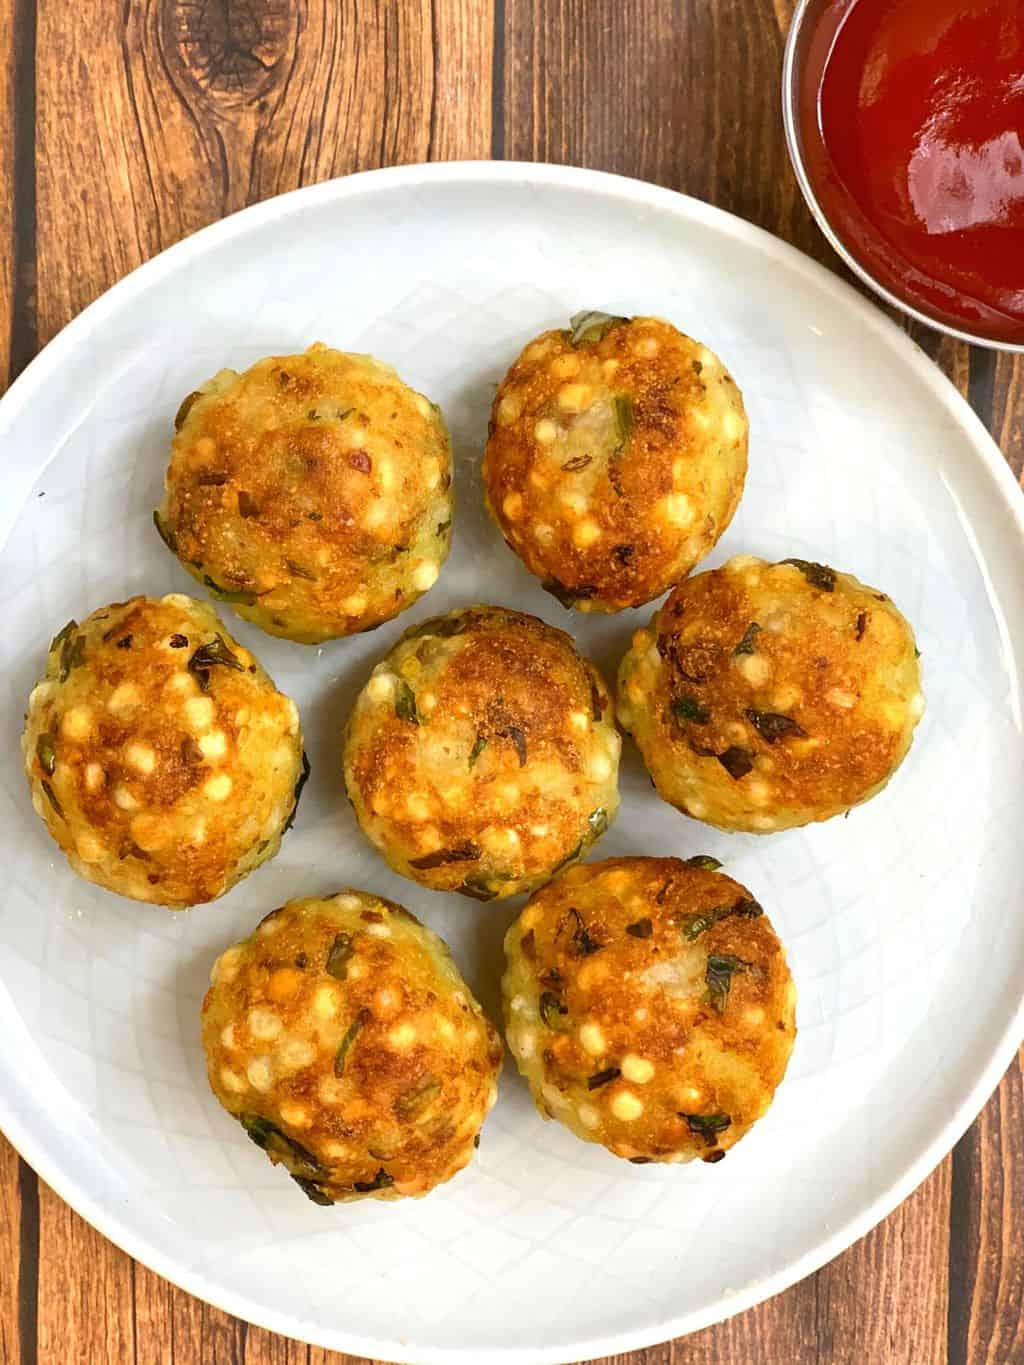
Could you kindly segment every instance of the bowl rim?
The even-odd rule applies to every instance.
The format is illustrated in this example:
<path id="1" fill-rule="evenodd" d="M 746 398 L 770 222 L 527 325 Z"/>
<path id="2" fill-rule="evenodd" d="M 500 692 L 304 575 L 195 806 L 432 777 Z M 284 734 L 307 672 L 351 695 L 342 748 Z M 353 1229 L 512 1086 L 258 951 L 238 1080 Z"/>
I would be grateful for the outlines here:
<path id="1" fill-rule="evenodd" d="M 798 50 L 806 22 L 832 0 L 798 0 L 787 35 L 783 59 L 781 86 L 783 124 L 789 158 L 803 197 L 819 227 L 837 254 L 855 275 L 883 300 L 901 312 L 937 332 L 989 350 L 1024 355 L 1024 343 L 995 339 L 943 322 L 918 308 L 881 283 L 851 250 L 832 224 L 814 189 L 807 169 L 799 126 L 798 105 L 799 101 L 798 84 L 801 71 Z"/>
<path id="2" fill-rule="evenodd" d="M 952 420 L 973 434 L 979 463 L 991 480 L 1018 538 L 1024 539 L 1024 497 L 999 447 L 974 410 L 912 338 L 841 277 L 788 242 L 730 212 L 665 187 L 622 175 L 559 164 L 478 160 L 407 164 L 360 172 L 288 191 L 233 213 L 172 244 L 114 283 L 49 341 L 0 399 L 0 440 L 18 414 L 31 403 L 48 378 L 109 314 L 145 293 L 150 286 L 213 249 L 311 207 L 387 190 L 501 184 L 552 188 L 614 198 L 642 213 L 665 210 L 787 261 L 802 278 L 814 280 L 829 295 L 848 304 L 877 336 L 899 350 Z M 396 1340 L 385 1343 L 356 1329 L 322 1328 L 210 1281 L 208 1271 L 163 1245 L 158 1235 L 139 1233 L 118 1209 L 111 1209 L 74 1167 L 37 1138 L 40 1106 L 21 1106 L 17 1096 L 0 1088 L 0 1130 L 22 1158 L 65 1203 L 117 1247 L 182 1291 L 256 1326 L 293 1339 L 372 1359 L 386 1345 L 388 1359 L 401 1365 L 451 1365 L 469 1360 L 469 1351 Z M 997 1087 L 1024 1039 L 1024 990 L 1002 1023 L 997 1040 L 981 1057 L 973 1080 L 936 1131 L 869 1202 L 786 1266 L 734 1290 L 706 1308 L 659 1319 L 641 1329 L 627 1328 L 597 1335 L 579 1344 L 594 1358 L 649 1348 L 720 1323 L 786 1290 L 837 1257 L 894 1211 L 929 1175 L 961 1139 Z M 562 1365 L 566 1353 L 560 1346 L 512 1347 L 498 1345 L 472 1350 L 472 1365 Z M 7 475 L 5 498 L 20 508 L 27 490 Z M 21 1017 L 8 1008 L 0 979 L 0 1022 Z M 0 541 L 10 532 L 0 516 Z"/>

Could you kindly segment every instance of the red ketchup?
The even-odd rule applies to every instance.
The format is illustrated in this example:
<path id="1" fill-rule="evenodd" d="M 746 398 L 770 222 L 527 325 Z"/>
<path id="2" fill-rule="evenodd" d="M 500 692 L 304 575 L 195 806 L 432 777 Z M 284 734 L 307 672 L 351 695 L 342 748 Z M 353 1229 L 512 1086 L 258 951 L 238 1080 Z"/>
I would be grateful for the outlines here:
<path id="1" fill-rule="evenodd" d="M 893 294 L 935 319 L 994 340 L 1024 343 L 1024 0 L 832 0 L 808 44 L 800 94 L 801 131 L 811 183 L 832 226 L 856 259 Z"/>

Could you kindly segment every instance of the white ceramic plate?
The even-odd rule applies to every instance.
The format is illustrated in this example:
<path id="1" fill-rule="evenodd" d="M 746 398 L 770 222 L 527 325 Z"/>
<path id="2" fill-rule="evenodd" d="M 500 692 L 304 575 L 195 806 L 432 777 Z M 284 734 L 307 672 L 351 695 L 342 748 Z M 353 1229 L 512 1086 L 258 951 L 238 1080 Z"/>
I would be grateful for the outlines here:
<path id="1" fill-rule="evenodd" d="M 995 445 L 935 367 L 893 326 L 833 276 L 766 234 L 704 205 L 643 184 L 565 168 L 472 164 L 387 170 L 301 191 L 249 210 L 178 245 L 111 290 L 49 346 L 0 403 L 0 509 L 6 894 L 0 912 L 0 1125 L 47 1181 L 112 1240 L 191 1292 L 269 1328 L 357 1354 L 441 1365 L 531 1365 L 614 1353 L 699 1328 L 777 1292 L 837 1254 L 903 1199 L 959 1137 L 998 1080 L 1020 1040 L 1024 952 L 1019 845 L 1024 819 L 1024 760 L 1018 680 L 1024 637 L 1021 497 Z M 750 475 L 740 513 L 710 562 L 741 551 L 828 561 L 890 592 L 918 629 L 929 708 L 907 762 L 885 793 L 844 821 L 764 838 L 718 835 L 657 802 L 627 741 L 621 815 L 597 853 L 716 854 L 765 904 L 787 947 L 800 994 L 797 1049 L 771 1112 L 722 1165 L 628 1166 L 539 1118 L 510 1067 L 473 1167 L 424 1201 L 314 1208 L 223 1114 L 206 1088 L 197 1011 L 214 955 L 285 898 L 359 885 L 404 902 L 445 936 L 487 1008 L 496 1017 L 501 935 L 513 911 L 444 897 L 395 878 L 359 834 L 340 788 L 339 735 L 347 709 L 373 661 L 412 620 L 478 599 L 524 608 L 573 631 L 610 675 L 643 612 L 602 619 L 566 614 L 523 570 L 482 514 L 478 467 L 493 386 L 528 337 L 587 307 L 664 315 L 720 352 L 743 388 L 752 421 Z M 68 619 L 134 592 L 195 591 L 150 525 L 178 400 L 212 372 L 317 340 L 378 354 L 445 407 L 457 443 L 457 546 L 436 588 L 409 614 L 377 633 L 315 650 L 266 638 L 228 614 L 228 623 L 302 707 L 314 777 L 281 855 L 220 902 L 180 916 L 113 898 L 73 877 L 32 812 L 17 756 L 23 709 L 50 635 Z"/>

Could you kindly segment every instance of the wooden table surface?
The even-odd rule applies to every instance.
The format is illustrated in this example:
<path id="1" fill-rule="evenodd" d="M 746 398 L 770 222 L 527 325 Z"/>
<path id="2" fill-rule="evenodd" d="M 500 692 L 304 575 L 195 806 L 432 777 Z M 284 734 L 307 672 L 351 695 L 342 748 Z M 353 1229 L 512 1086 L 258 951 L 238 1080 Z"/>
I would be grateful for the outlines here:
<path id="1" fill-rule="evenodd" d="M 774 231 L 835 270 L 840 268 L 804 207 L 786 159 L 778 106 L 779 73 L 789 0 L 181 0 L 0 0 L 0 174 L 10 190 L 1 198 L 0 373 L 13 377 L 60 328 L 107 287 L 156 252 L 224 214 L 296 186 L 386 164 L 457 158 L 503 158 L 562 162 L 622 172 L 696 195 Z M 617 1360 L 634 1365 L 922 1365 L 1024 1362 L 1024 1101 L 1020 1057 L 957 1149 L 906 1203 L 846 1254 L 789 1292 L 717 1328 Z M 0 1136 L 0 1362 L 12 1365 L 342 1365 L 347 1359 L 248 1326 L 189 1297 L 115 1249 L 42 1184 Z M 914 336 L 970 401 L 1020 476 L 1024 453 L 1024 364 L 912 329 Z"/>

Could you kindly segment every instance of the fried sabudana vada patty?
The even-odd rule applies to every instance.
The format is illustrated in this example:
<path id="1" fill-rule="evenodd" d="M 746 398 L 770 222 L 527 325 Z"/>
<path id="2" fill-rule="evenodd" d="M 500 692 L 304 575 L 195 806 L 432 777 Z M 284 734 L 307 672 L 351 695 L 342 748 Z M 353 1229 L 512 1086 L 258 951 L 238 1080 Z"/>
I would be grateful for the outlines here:
<path id="1" fill-rule="evenodd" d="M 621 744 L 608 691 L 596 668 L 577 652 L 569 636 L 534 617 L 500 607 L 474 606 L 428 620 L 409 631 L 377 666 L 356 701 L 348 723 L 344 754 L 345 782 L 361 827 L 396 871 L 436 890 L 453 890 L 485 901 L 534 889 L 580 855 L 605 831 L 618 806 L 617 772 Z"/>
<path id="2" fill-rule="evenodd" d="M 440 938 L 400 906 L 365 893 L 347 890 L 330 898 L 294 900 L 267 916 L 249 938 L 225 951 L 215 963 L 202 1009 L 202 1033 L 210 1084 L 218 1100 L 273 1162 L 283 1164 L 310 1199 L 321 1205 L 370 1197 L 385 1199 L 424 1195 L 469 1164 L 486 1114 L 495 1102 L 503 1047 Z"/>
<path id="3" fill-rule="evenodd" d="M 825 565 L 795 559 L 772 564 L 748 555 L 679 584 L 647 630 L 638 631 L 619 671 L 619 716 L 624 727 L 631 730 L 660 796 L 688 815 L 729 831 L 768 832 L 828 819 L 875 795 L 884 787 L 907 753 L 924 708 L 918 653 L 911 628 L 887 595 Z"/>
<path id="4" fill-rule="evenodd" d="M 562 1121 L 578 1136 L 635 1162 L 719 1161 L 768 1108 L 787 1067 L 795 1036 L 795 990 L 781 945 L 761 907 L 743 886 L 718 871 L 715 859 L 621 857 L 573 868 L 534 895 L 505 938 L 507 968 L 503 981 L 507 1043 L 542 1115 Z"/>
<path id="5" fill-rule="evenodd" d="M 317 344 L 302 354 L 263 359 L 241 374 L 225 369 L 183 401 L 177 416 L 163 504 L 155 516 L 157 529 L 187 570 L 246 619 L 272 634 L 311 644 L 373 628 L 411 606 L 435 582 L 450 547 L 452 514 L 450 442 L 439 408 L 403 383 L 392 368 L 368 356 L 348 354 Z"/>
<path id="6" fill-rule="evenodd" d="M 663 320 L 649 317 L 621 318 L 587 312 L 574 317 L 568 331 L 548 331 L 529 343 L 503 380 L 495 399 L 483 470 L 487 505 L 506 541 L 541 583 L 565 604 L 586 611 L 612 612 L 649 602 L 678 581 L 709 553 L 732 519 L 743 490 L 747 463 L 748 422 L 739 389 L 716 355 Z"/>
<path id="7" fill-rule="evenodd" d="M 31 693 L 22 747 L 35 809 L 77 873 L 106 889 L 130 898 L 180 908 L 215 899 L 276 853 L 295 809 L 305 767 L 298 710 L 292 700 L 278 691 L 256 659 L 230 636 L 209 605 L 175 593 L 159 599 L 138 597 L 97 610 L 80 624 L 71 620 L 51 643 L 45 675 Z"/>

